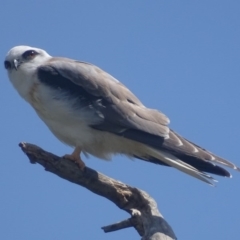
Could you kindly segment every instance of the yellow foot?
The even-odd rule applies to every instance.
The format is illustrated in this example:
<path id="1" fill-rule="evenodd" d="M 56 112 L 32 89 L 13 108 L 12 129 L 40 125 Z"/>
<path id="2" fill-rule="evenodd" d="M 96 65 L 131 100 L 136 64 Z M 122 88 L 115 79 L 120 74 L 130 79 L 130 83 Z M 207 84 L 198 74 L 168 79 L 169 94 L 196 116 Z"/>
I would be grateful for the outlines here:
<path id="1" fill-rule="evenodd" d="M 85 164 L 80 157 L 81 149 L 78 147 L 76 147 L 73 152 L 72 154 L 67 154 L 63 156 L 63 157 L 73 161 L 76 163 L 77 163 L 77 164 L 82 171 L 84 170 L 85 166 Z"/>

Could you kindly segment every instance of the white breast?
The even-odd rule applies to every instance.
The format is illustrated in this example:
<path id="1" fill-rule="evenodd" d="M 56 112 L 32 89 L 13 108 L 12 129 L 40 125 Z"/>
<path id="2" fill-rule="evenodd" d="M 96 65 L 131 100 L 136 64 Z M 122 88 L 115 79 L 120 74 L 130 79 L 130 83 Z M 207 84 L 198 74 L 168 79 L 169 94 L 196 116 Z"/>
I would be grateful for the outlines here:
<path id="1" fill-rule="evenodd" d="M 92 124 L 99 120 L 94 119 L 94 114 L 91 112 L 80 108 L 76 109 L 73 108 L 74 100 L 71 100 L 64 95 L 61 94 L 59 90 L 54 90 L 42 84 L 38 84 L 33 87 L 34 88 L 31 94 L 30 103 L 36 111 L 40 117 L 47 125 L 54 134 L 62 141 L 71 146 L 84 145 L 90 143 L 92 137 L 89 133 L 89 129 L 88 124 Z"/>

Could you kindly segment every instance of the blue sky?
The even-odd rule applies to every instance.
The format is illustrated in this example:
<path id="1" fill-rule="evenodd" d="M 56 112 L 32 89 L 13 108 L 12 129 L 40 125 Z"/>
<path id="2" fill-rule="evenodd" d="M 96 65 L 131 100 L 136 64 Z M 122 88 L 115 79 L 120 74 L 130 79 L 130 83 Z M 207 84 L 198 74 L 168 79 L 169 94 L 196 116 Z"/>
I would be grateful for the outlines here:
<path id="1" fill-rule="evenodd" d="M 54 56 L 63 56 L 94 63 L 114 76 L 130 88 L 142 101 L 146 106 L 163 111 L 171 120 L 171 128 L 187 138 L 217 154 L 240 165 L 239 153 L 240 133 L 240 115 L 239 111 L 240 99 L 240 67 L 240 5 L 239 1 L 204 0 L 200 1 L 75 1 L 5 1 L 1 3 L 0 16 L 1 41 L 0 52 L 3 61 L 8 50 L 17 45 L 28 45 L 42 48 Z M 0 137 L 1 153 L 0 186 L 1 192 L 0 203 L 0 239 L 8 240 L 23 239 L 48 240 L 109 239 L 141 239 L 133 228 L 107 234 L 103 233 L 100 227 L 130 217 L 107 200 L 47 172 L 40 165 L 31 165 L 17 145 L 22 141 L 30 142 L 61 156 L 72 151 L 64 145 L 55 138 L 27 103 L 20 98 L 9 82 L 3 66 L 0 70 L 0 91 L 1 113 Z M 111 162 L 102 161 L 92 157 L 85 159 L 86 165 L 107 175 L 148 192 L 157 201 L 159 208 L 179 239 L 191 240 L 214 239 L 239 239 L 240 207 L 239 209 L 240 195 L 239 191 L 240 173 L 232 171 L 233 179 L 216 178 L 221 182 L 213 188 L 174 169 L 146 163 L 138 160 L 132 161 L 120 155 Z"/>

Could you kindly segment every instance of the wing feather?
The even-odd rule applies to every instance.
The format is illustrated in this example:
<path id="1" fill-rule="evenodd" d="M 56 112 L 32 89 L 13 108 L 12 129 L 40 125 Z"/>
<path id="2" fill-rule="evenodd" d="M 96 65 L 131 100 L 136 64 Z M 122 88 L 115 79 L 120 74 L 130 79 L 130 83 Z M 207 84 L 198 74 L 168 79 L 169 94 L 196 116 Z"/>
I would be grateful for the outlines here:
<path id="1" fill-rule="evenodd" d="M 63 58 L 53 58 L 45 64 L 39 67 L 38 71 L 39 79 L 44 79 L 43 75 L 46 74 L 64 77 L 77 86 L 82 88 L 80 92 L 84 91 L 88 94 L 88 98 L 92 98 L 91 105 L 104 116 L 104 122 L 101 123 L 107 128 L 107 124 L 111 124 L 113 129 L 113 125 L 116 125 L 117 132 L 122 131 L 129 128 L 158 136 L 163 138 L 168 137 L 169 130 L 168 126 L 169 120 L 163 113 L 155 110 L 146 108 L 134 94 L 127 88 L 117 80 L 110 75 L 99 68 L 91 64 Z M 97 126 L 103 130 L 101 124 Z"/>

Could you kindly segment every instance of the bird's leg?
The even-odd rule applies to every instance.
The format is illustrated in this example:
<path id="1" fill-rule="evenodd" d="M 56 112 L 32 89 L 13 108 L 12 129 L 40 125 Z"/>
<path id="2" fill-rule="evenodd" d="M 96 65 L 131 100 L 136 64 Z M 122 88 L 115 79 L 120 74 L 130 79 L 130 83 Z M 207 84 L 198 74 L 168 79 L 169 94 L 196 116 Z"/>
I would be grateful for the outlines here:
<path id="1" fill-rule="evenodd" d="M 64 155 L 64 158 L 66 158 L 75 162 L 76 164 L 77 162 L 77 164 L 81 170 L 84 170 L 85 166 L 85 164 L 82 160 L 80 156 L 81 150 L 81 148 L 80 147 L 76 147 L 72 153 L 73 154 L 68 154 Z"/>

